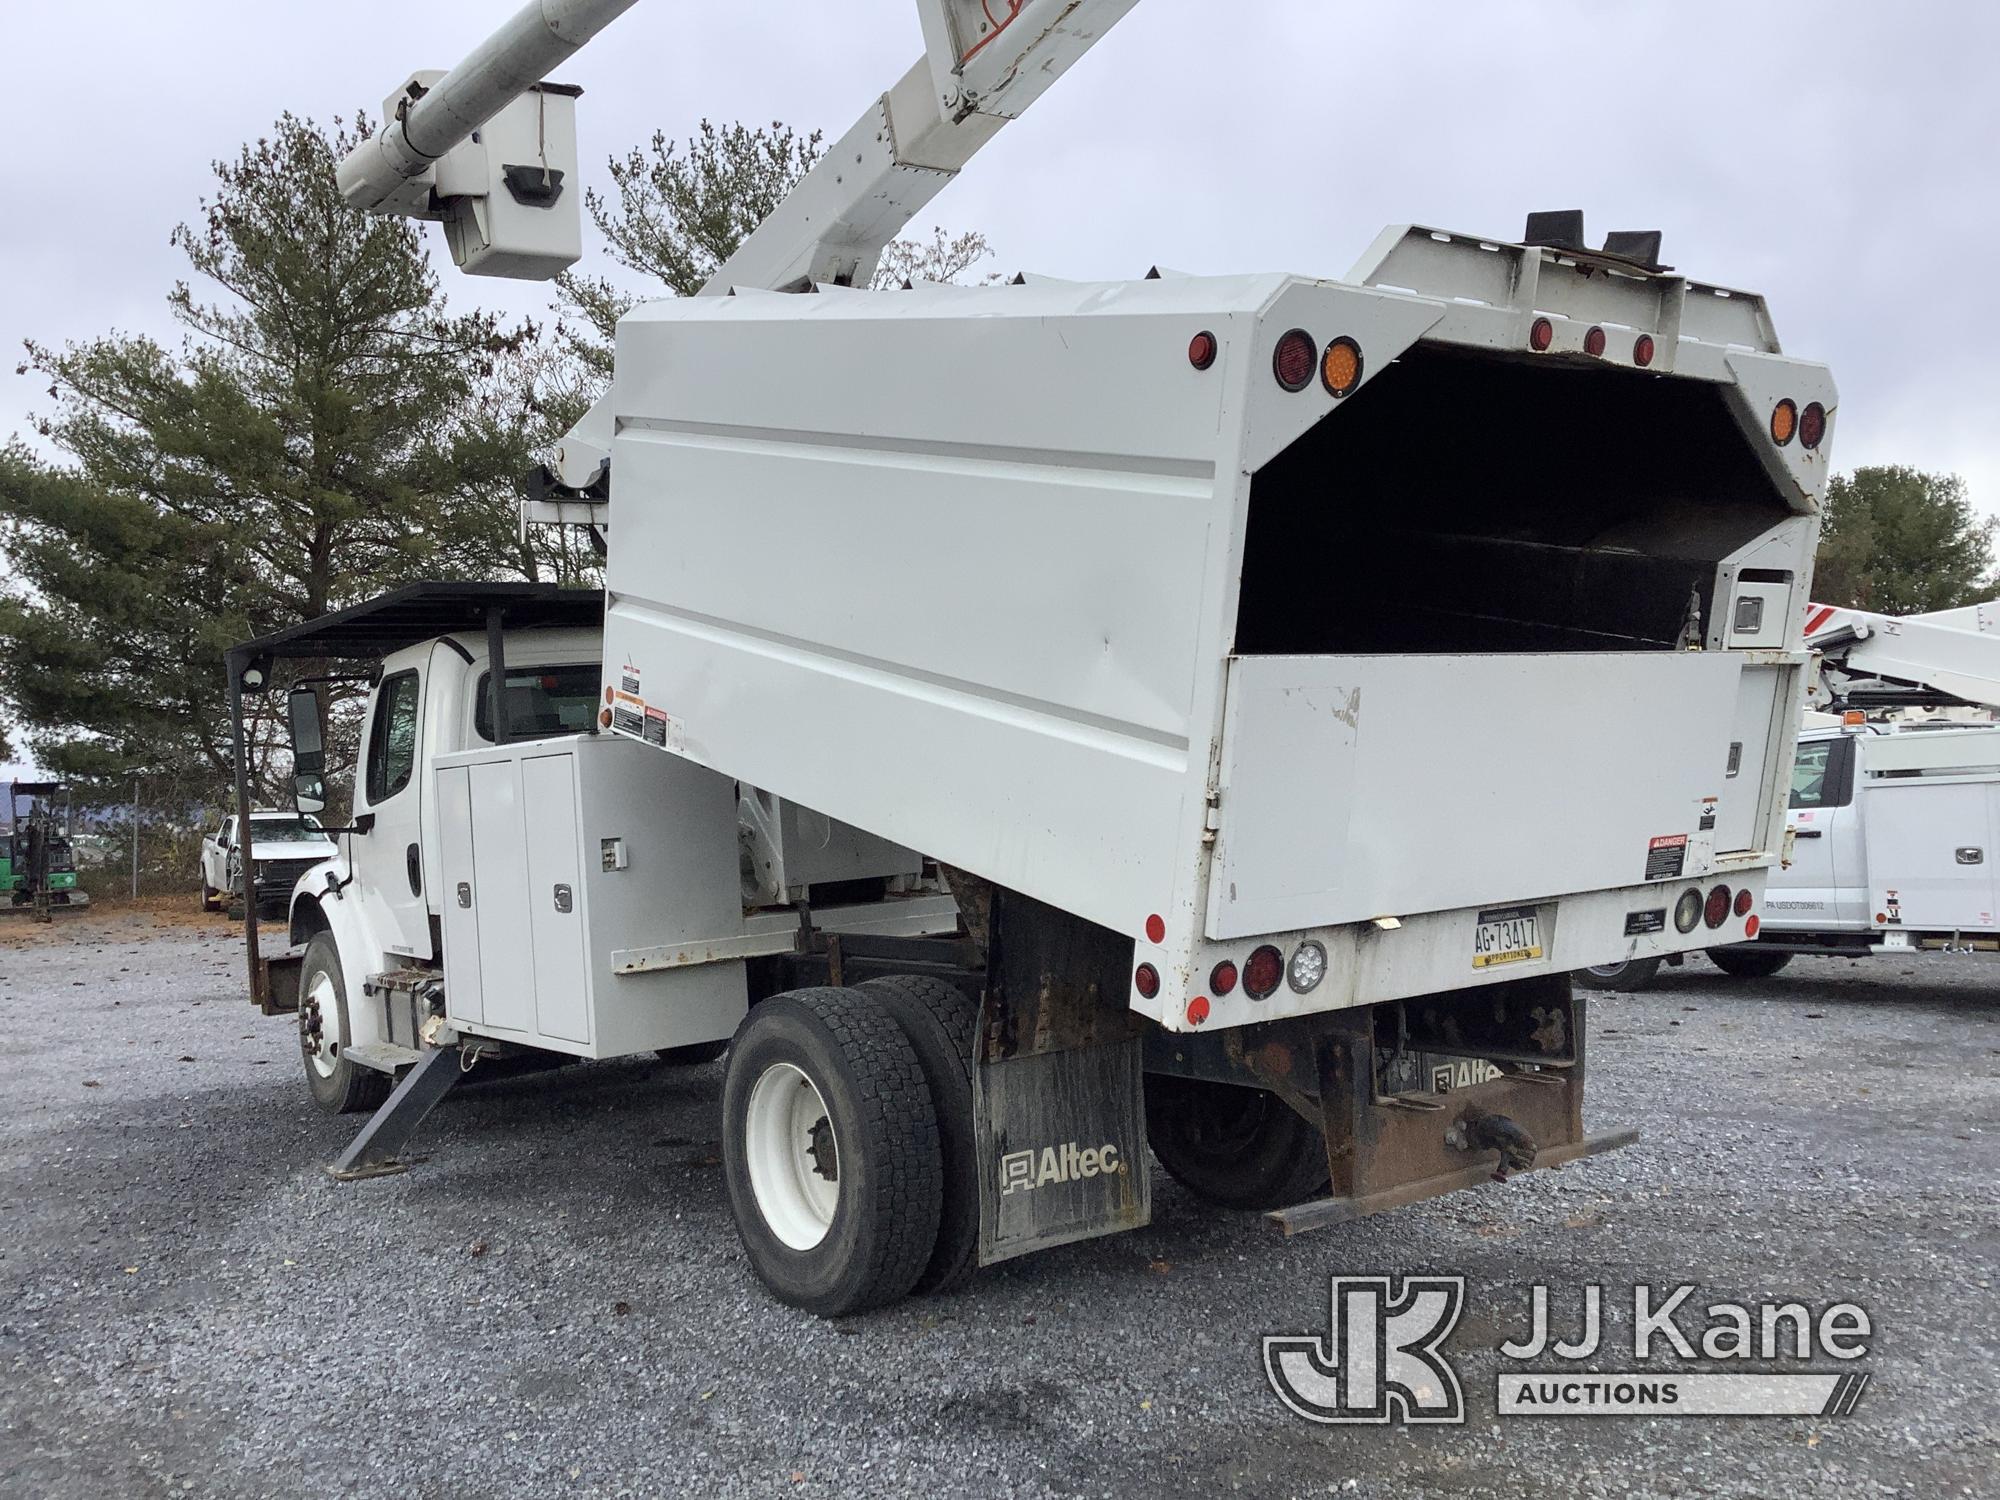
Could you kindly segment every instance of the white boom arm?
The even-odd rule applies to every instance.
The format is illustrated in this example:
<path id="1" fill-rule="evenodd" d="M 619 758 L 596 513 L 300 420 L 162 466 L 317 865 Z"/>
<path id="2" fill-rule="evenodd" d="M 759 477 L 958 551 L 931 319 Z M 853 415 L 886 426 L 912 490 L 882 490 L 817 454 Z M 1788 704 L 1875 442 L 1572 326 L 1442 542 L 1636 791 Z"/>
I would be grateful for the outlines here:
<path id="1" fill-rule="evenodd" d="M 337 184 L 349 203 L 363 211 L 433 217 L 424 207 L 430 184 L 413 195 L 409 186 L 496 114 L 575 53 L 637 0 L 530 0 L 526 6 L 454 68 L 425 89 L 402 88 L 399 115 L 384 120 L 376 136 L 355 149 L 338 167 Z"/>
<path id="2" fill-rule="evenodd" d="M 1806 646 L 1822 654 L 1822 670 L 1842 688 L 1857 682 L 1879 681 L 1891 685 L 1931 690 L 1970 703 L 2000 707 L 2000 599 L 1953 610 L 1899 617 L 1821 605 L 1810 606 L 1806 632 Z"/>
<path id="3" fill-rule="evenodd" d="M 741 289 L 798 290 L 817 284 L 866 285 L 886 248 L 1008 119 L 1019 116 L 1138 0 L 917 0 L 927 54 L 865 112 L 703 288 L 704 295 Z M 367 212 L 477 222 L 476 232 L 458 231 L 477 254 L 467 268 L 512 275 L 550 276 L 575 258 L 559 234 L 551 242 L 534 209 L 471 217 L 459 205 L 439 208 L 454 189 L 489 194 L 499 165 L 452 172 L 440 163 L 633 4 L 636 0 L 534 0 L 448 74 L 416 74 L 394 99 L 397 116 L 341 163 L 337 180 L 349 203 Z M 557 479 L 572 490 L 590 486 L 608 459 L 611 417 L 602 400 L 566 437 L 556 456 Z M 546 128 L 537 123 L 537 159 L 545 173 L 553 165 Z M 511 233 L 524 233 L 531 242 L 518 248 L 505 242 Z M 578 212 L 573 192 L 561 211 Z"/>

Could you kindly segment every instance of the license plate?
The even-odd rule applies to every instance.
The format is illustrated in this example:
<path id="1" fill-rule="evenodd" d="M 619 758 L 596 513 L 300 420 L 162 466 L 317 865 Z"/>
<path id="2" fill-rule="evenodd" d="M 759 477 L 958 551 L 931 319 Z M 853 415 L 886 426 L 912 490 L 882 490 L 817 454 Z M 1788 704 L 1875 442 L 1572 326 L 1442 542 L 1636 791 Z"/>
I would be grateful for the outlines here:
<path id="1" fill-rule="evenodd" d="M 1475 929 L 1472 967 L 1482 969 L 1510 963 L 1536 960 L 1543 957 L 1538 914 L 1533 906 L 1479 911 Z"/>

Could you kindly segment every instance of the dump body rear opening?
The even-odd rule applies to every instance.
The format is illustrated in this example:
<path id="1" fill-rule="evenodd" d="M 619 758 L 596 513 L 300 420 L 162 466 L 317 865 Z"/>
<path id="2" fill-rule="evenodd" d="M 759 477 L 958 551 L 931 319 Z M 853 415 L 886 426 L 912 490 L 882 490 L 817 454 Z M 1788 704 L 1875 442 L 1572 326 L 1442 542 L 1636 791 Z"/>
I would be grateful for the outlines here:
<path id="1" fill-rule="evenodd" d="M 1680 641 L 1694 593 L 1707 625 L 1717 563 L 1785 519 L 1789 511 L 1728 408 L 1720 386 L 1620 369 L 1467 353 L 1420 345 L 1395 362 L 1255 474 L 1250 500 L 1236 645 L 1240 655 L 1668 650 Z"/>

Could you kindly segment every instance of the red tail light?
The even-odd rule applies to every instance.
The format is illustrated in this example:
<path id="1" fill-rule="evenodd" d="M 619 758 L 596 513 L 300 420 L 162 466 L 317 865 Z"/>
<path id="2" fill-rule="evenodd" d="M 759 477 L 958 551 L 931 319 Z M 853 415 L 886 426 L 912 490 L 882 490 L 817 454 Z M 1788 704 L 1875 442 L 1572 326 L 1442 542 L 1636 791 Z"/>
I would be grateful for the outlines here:
<path id="1" fill-rule="evenodd" d="M 1717 885 L 1708 893 L 1704 910 L 1704 922 L 1709 929 L 1719 929 L 1728 918 L 1731 910 L 1732 892 L 1727 885 Z"/>
<path id="2" fill-rule="evenodd" d="M 1603 328 L 1594 326 L 1587 331 L 1584 342 L 1585 353 L 1593 357 L 1601 357 L 1605 352 L 1607 345 L 1607 336 Z"/>
<path id="3" fill-rule="evenodd" d="M 1284 980 L 1284 962 L 1282 954 L 1275 946 L 1265 945 L 1254 950 L 1245 964 L 1242 977 L 1244 992 L 1251 1000 L 1263 1000 L 1275 992 Z"/>
<path id="4" fill-rule="evenodd" d="M 1799 439 L 1804 448 L 1809 450 L 1816 449 L 1824 439 L 1826 430 L 1826 412 L 1822 403 L 1815 402 L 1807 404 L 1799 416 Z"/>
<path id="5" fill-rule="evenodd" d="M 1551 347 L 1553 340 L 1553 325 L 1551 320 L 1545 317 L 1540 317 L 1535 319 L 1531 327 L 1529 338 L 1530 347 L 1537 352 L 1545 352 Z"/>
<path id="6" fill-rule="evenodd" d="M 1213 967 L 1210 977 L 1210 987 L 1218 996 L 1227 995 L 1235 989 L 1238 979 L 1237 965 L 1226 959 L 1219 962 Z"/>
<path id="7" fill-rule="evenodd" d="M 1150 999 L 1157 997 L 1160 989 L 1160 977 L 1156 968 L 1150 964 L 1140 964 L 1136 970 L 1134 976 L 1134 987 L 1143 998 Z"/>
<path id="8" fill-rule="evenodd" d="M 1294 329 L 1281 336 L 1274 352 L 1273 367 L 1276 380 L 1286 391 L 1297 392 L 1303 390 L 1312 381 L 1318 362 L 1318 346 L 1314 336 L 1302 329 Z"/>
<path id="9" fill-rule="evenodd" d="M 1746 888 L 1741 890 L 1736 894 L 1733 907 L 1735 914 L 1740 917 L 1747 915 L 1750 911 L 1754 903 L 1754 894 Z"/>
<path id="10" fill-rule="evenodd" d="M 1655 356 L 1655 342 L 1651 335 L 1641 334 L 1635 340 L 1633 351 L 1633 358 L 1635 365 L 1642 368 L 1650 366 Z"/>
<path id="11" fill-rule="evenodd" d="M 1210 368 L 1215 362 L 1220 347 L 1213 332 L 1203 331 L 1194 335 L 1189 344 L 1188 351 L 1189 361 L 1195 370 L 1204 371 Z"/>

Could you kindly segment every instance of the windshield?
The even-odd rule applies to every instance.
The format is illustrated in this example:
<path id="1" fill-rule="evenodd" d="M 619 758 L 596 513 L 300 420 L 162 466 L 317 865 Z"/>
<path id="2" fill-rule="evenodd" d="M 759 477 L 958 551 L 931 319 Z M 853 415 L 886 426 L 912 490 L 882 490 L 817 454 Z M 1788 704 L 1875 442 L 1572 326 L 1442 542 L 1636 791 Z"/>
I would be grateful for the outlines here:
<path id="1" fill-rule="evenodd" d="M 322 837 L 320 826 L 315 818 L 303 815 L 287 815 L 275 817 L 254 817 L 251 822 L 253 837 L 260 841 L 297 841 Z"/>
<path id="2" fill-rule="evenodd" d="M 507 703 L 510 739 L 519 740 L 588 732 L 594 723 L 601 683 L 598 662 L 569 665 L 510 668 L 507 673 Z M 474 726 L 480 738 L 490 742 L 494 738 L 490 692 L 490 673 L 480 674 Z"/>

